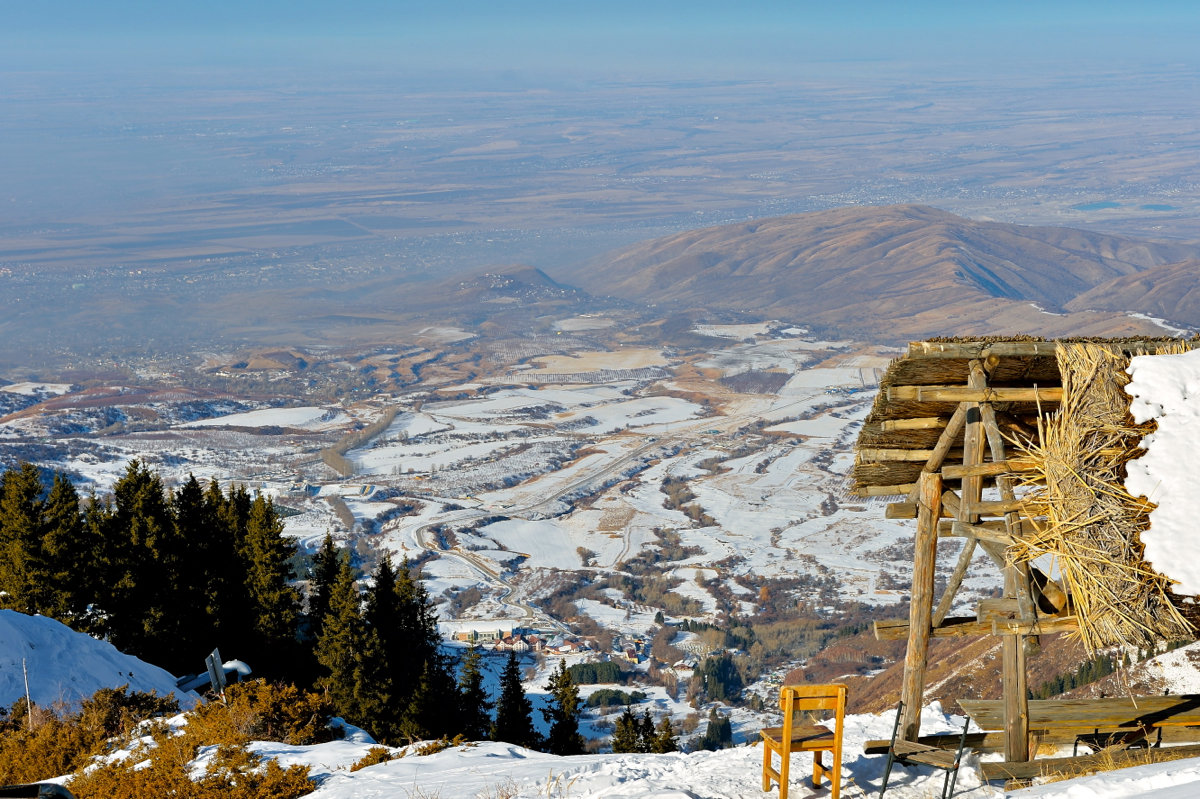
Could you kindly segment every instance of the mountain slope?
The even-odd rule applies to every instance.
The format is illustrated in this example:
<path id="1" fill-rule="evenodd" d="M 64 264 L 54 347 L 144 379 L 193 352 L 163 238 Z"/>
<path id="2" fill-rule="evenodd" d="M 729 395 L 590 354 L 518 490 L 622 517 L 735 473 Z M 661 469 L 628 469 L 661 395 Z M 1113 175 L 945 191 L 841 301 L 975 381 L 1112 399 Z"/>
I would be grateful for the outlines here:
<path id="1" fill-rule="evenodd" d="M 950 334 L 980 334 L 1015 331 L 1047 334 L 1134 334 L 1160 331 L 1146 322 L 1123 319 L 1111 311 L 1055 315 L 1080 295 L 1105 283 L 1196 256 L 1197 249 L 1187 245 L 1139 241 L 1066 228 L 1046 228 L 971 221 L 922 205 L 848 208 L 687 232 L 630 247 L 572 273 L 566 279 L 592 292 L 645 301 L 768 315 L 897 338 Z"/>
<path id="2" fill-rule="evenodd" d="M 1134 274 L 1118 277 L 1097 286 L 1078 296 L 1066 306 L 1069 310 L 1133 310 L 1182 325 L 1200 327 L 1200 259 L 1159 266 Z"/>

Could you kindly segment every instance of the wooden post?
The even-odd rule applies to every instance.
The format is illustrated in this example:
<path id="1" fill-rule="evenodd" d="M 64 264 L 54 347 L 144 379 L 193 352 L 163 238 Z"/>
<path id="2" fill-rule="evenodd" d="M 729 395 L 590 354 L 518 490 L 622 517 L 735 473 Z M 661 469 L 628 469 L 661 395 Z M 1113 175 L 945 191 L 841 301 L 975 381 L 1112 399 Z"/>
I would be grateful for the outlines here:
<path id="1" fill-rule="evenodd" d="M 1024 762 L 1030 760 L 1029 712 L 1026 688 L 1026 673 L 1024 635 L 1004 635 L 1002 641 L 1002 683 L 1004 703 L 1005 738 L 1005 760 L 1011 762 Z M 1017 594 L 1020 578 L 1016 568 L 1010 564 L 1005 570 L 1005 596 L 1011 598 Z"/>
<path id="2" fill-rule="evenodd" d="M 936 559 L 937 529 L 941 505 L 941 476 L 934 471 L 921 474 L 918 519 L 915 538 L 913 580 L 910 603 L 909 631 L 901 696 L 904 705 L 903 738 L 915 742 L 919 734 L 929 642 L 932 629 L 931 617 Z"/>

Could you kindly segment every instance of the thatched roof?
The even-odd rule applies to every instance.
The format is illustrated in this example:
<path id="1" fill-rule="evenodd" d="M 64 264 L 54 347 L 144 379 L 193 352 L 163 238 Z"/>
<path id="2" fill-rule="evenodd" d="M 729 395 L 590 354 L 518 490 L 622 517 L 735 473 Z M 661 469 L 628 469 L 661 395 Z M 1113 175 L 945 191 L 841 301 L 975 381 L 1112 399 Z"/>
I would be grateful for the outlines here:
<path id="1" fill-rule="evenodd" d="M 928 341 L 911 344 L 907 355 L 893 362 L 882 380 L 880 394 L 860 433 L 854 474 L 855 490 L 866 494 L 908 493 L 928 463 L 963 464 L 964 432 L 952 438 L 946 424 L 964 400 L 972 361 L 987 367 L 985 391 L 1008 448 L 1007 460 L 1023 460 L 1021 472 L 1004 472 L 1002 479 L 1027 486 L 1020 498 L 1022 523 L 1009 526 L 1008 562 L 1030 562 L 1051 556 L 1059 581 L 1070 596 L 1070 613 L 1076 617 L 1081 638 L 1090 649 L 1117 644 L 1135 644 L 1194 635 L 1196 627 L 1178 611 L 1182 604 L 1170 591 L 1170 580 L 1152 570 L 1142 557 L 1141 532 L 1148 528 L 1152 503 L 1124 491 L 1125 463 L 1140 454 L 1141 439 L 1154 425 L 1135 425 L 1129 413 L 1126 370 L 1131 355 L 1179 352 L 1196 344 L 1172 339 L 1046 341 L 1039 338 Z M 936 457 L 930 453 L 940 440 L 941 450 Z"/>

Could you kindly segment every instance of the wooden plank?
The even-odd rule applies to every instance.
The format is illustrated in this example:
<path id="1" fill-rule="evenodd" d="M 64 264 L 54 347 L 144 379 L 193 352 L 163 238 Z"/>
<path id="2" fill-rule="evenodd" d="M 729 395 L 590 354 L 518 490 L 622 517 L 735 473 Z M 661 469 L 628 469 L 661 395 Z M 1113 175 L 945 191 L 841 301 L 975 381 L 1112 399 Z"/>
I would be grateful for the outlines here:
<path id="1" fill-rule="evenodd" d="M 969 509 L 970 513 L 977 516 L 1003 516 L 1008 513 L 1014 512 L 1019 513 L 1023 511 L 1025 507 L 1023 500 L 989 500 L 987 501 L 977 501 L 970 504 Z M 958 514 L 958 518 L 962 519 L 962 514 Z"/>
<path id="2" fill-rule="evenodd" d="M 1120 696 L 1097 699 L 1065 699 L 1031 700 L 1029 706 L 1031 728 L 1038 729 L 1085 729 L 1103 728 L 1112 729 L 1200 725 L 1200 694 L 1131 697 Z M 958 705 L 984 729 L 997 729 L 1002 725 L 1003 711 L 1001 700 L 984 700 L 962 699 Z"/>
<path id="3" fill-rule="evenodd" d="M 981 622 L 990 622 L 996 619 L 1003 618 L 1007 619 L 1016 618 L 1021 609 L 1017 600 L 1009 598 L 987 598 L 979 601 L 977 605 L 976 618 Z"/>
<path id="4" fill-rule="evenodd" d="M 1002 751 L 1004 741 L 1002 733 L 993 732 L 967 733 L 965 747 L 975 752 L 995 752 Z M 952 751 L 956 751 L 962 736 L 961 732 L 919 736 L 917 743 Z M 872 739 L 864 742 L 863 752 L 867 755 L 887 754 L 891 739 Z"/>
<path id="5" fill-rule="evenodd" d="M 912 430 L 923 430 L 945 428 L 950 420 L 946 417 L 917 417 L 881 421 L 882 432 L 892 432 Z"/>
<path id="6" fill-rule="evenodd" d="M 966 423 L 964 431 L 964 442 L 963 467 L 974 467 L 982 464 L 984 459 L 984 432 L 982 428 L 982 417 L 978 402 L 967 402 L 964 406 L 966 410 Z M 976 522 L 974 506 L 980 501 L 982 493 L 982 476 L 970 475 L 962 479 L 960 512 L 955 516 L 961 521 Z M 986 375 L 982 362 L 978 360 L 972 360 L 969 364 L 968 389 L 976 391 L 987 389 Z"/>
<path id="7" fill-rule="evenodd" d="M 854 495 L 866 497 L 893 496 L 907 495 L 916 484 L 906 484 L 886 486 L 861 486 L 851 491 Z"/>
<path id="8" fill-rule="evenodd" d="M 973 466 L 957 465 L 948 465 L 941 468 L 943 479 L 960 479 L 972 476 L 988 477 L 1007 474 L 1033 471 L 1038 468 L 1036 463 L 1030 459 L 1015 458 L 1007 460 L 988 462 Z"/>
<path id="9" fill-rule="evenodd" d="M 933 453 L 932 449 L 871 448 L 870 448 L 859 448 L 858 454 L 861 461 L 878 462 L 906 462 L 927 461 Z"/>
<path id="10" fill-rule="evenodd" d="M 1006 532 L 1006 526 L 1004 521 L 1000 520 L 982 521 L 975 525 L 971 525 L 952 519 L 945 519 L 939 520 L 938 537 L 977 537 L 976 530 L 983 530 L 993 535 Z M 987 535 L 984 540 L 988 539 L 992 535 Z"/>
<path id="11" fill-rule="evenodd" d="M 972 537 L 966 541 L 940 600 L 933 613 L 932 620 L 933 627 L 938 627 L 947 616 L 973 557 L 976 545 L 976 539 Z"/>
<path id="12" fill-rule="evenodd" d="M 1075 616 L 1062 616 L 1060 617 L 1041 617 L 1034 622 L 1028 622 L 1018 619 L 1008 621 L 1002 620 L 992 620 L 981 622 L 973 617 L 951 618 L 944 621 L 930 632 L 931 637 L 977 637 L 987 635 L 1003 635 L 1007 636 L 1041 634 L 1073 631 L 1079 628 Z M 876 640 L 902 640 L 909 636 L 909 622 L 905 620 L 878 620 L 873 623 Z"/>
<path id="13" fill-rule="evenodd" d="M 935 473 L 924 473 L 921 477 L 917 528 L 914 546 L 913 586 L 910 595 L 909 629 L 901 694 L 905 717 L 901 720 L 902 736 L 905 740 L 915 741 L 919 734 L 921 708 L 924 703 L 924 690 L 928 648 L 932 625 L 931 618 L 936 562 L 937 526 L 941 505 L 941 477 Z"/>
<path id="14" fill-rule="evenodd" d="M 890 519 L 912 519 L 917 518 L 918 512 L 918 507 L 916 502 L 898 502 L 894 503 L 889 503 L 885 508 L 885 518 Z"/>
<path id="15" fill-rule="evenodd" d="M 1004 637 L 1001 645 L 1002 689 L 1004 704 L 1005 760 L 1011 762 L 1029 761 L 1031 757 L 1028 698 L 1026 691 L 1025 641 L 1018 634 Z M 1004 589 L 1005 598 L 1017 599 L 1019 577 L 1015 567 L 1011 563 L 1005 568 Z M 993 621 L 993 628 L 997 629 L 1001 622 Z"/>
<path id="16" fill-rule="evenodd" d="M 1016 387 L 997 387 L 975 388 L 960 386 L 920 386 L 916 387 L 893 387 L 889 389 L 889 399 L 896 399 L 923 402 L 1027 402 L 1056 403 L 1061 401 L 1063 390 L 1059 387 L 1036 388 Z M 916 388 L 911 392 L 899 392 L 900 396 L 893 397 L 893 391 L 898 388 Z"/>
<path id="17" fill-rule="evenodd" d="M 1200 756 L 1200 745 L 1186 745 L 1176 747 L 1149 749 L 1126 750 L 1073 757 L 1050 758 L 1025 762 L 983 762 L 979 763 L 982 776 L 985 781 L 1008 779 L 1025 780 L 1040 776 L 1067 772 L 1082 771 L 1097 767 L 1108 769 L 1125 767 L 1133 765 Z"/>

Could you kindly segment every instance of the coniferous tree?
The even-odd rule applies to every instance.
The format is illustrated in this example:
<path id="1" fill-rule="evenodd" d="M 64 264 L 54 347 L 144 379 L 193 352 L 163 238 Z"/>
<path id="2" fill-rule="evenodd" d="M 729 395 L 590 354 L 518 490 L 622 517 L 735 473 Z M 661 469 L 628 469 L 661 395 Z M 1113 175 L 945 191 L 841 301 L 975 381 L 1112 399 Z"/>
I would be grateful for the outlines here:
<path id="1" fill-rule="evenodd" d="M 634 753 L 639 751 L 640 733 L 638 721 L 628 705 L 624 712 L 617 720 L 612 739 L 612 752 L 617 753 Z"/>
<path id="2" fill-rule="evenodd" d="M 638 726 L 638 752 L 647 753 L 652 751 L 656 735 L 653 719 L 649 710 L 647 709 L 640 719 Z"/>
<path id="3" fill-rule="evenodd" d="M 229 553 L 217 553 L 210 551 L 214 542 L 210 533 L 216 519 L 211 518 L 204 490 L 192 474 L 174 494 L 171 503 L 175 526 L 175 543 L 180 549 L 173 591 L 175 606 L 168 623 L 164 626 L 172 640 L 172 648 L 180 654 L 175 660 L 174 667 L 197 669 L 204 656 L 217 645 L 215 620 L 209 608 L 208 588 L 217 557 L 229 557 Z"/>
<path id="4" fill-rule="evenodd" d="M 319 636 L 321 625 L 328 611 L 333 587 L 339 569 L 339 556 L 330 532 L 327 531 L 321 547 L 313 558 L 312 573 L 310 582 L 308 602 L 308 617 L 311 637 L 315 640 Z"/>
<path id="5" fill-rule="evenodd" d="M 43 508 L 43 528 L 42 549 L 49 589 L 41 612 L 79 629 L 88 627 L 87 610 L 97 587 L 94 578 L 97 544 L 86 535 L 84 521 L 80 508 L 80 498 L 73 484 L 63 474 L 56 474 Z"/>
<path id="6" fill-rule="evenodd" d="M 364 687 L 361 683 L 361 658 L 366 636 L 365 626 L 361 613 L 361 599 L 353 571 L 347 557 L 340 559 L 338 575 L 330 601 L 330 607 L 322 633 L 316 644 L 316 659 L 326 672 L 318 683 L 324 690 L 337 714 L 353 723 L 364 724 L 366 720 L 362 717 L 360 699 Z"/>
<path id="7" fill-rule="evenodd" d="M 299 617 L 299 593 L 289 582 L 293 577 L 290 559 L 293 553 L 292 547 L 283 537 L 283 524 L 269 499 L 257 494 L 252 504 L 247 519 L 243 555 L 245 559 L 247 592 L 250 600 L 249 612 L 256 643 L 254 655 L 263 664 L 255 667 L 261 675 L 276 676 L 289 673 L 297 651 L 296 639 Z"/>
<path id="8" fill-rule="evenodd" d="M 676 739 L 674 730 L 669 716 L 664 716 L 657 728 L 657 731 L 650 749 L 651 753 L 666 753 L 678 751 L 678 745 Z"/>
<path id="9" fill-rule="evenodd" d="M 461 715 L 459 725 L 462 735 L 469 740 L 478 741 L 486 739 L 491 725 L 491 717 L 489 712 L 493 706 L 483 685 L 483 676 L 480 666 L 482 658 L 478 649 L 473 646 L 468 649 L 463 661 L 458 680 L 459 700 Z"/>
<path id="10" fill-rule="evenodd" d="M 246 610 L 250 605 L 242 543 L 244 539 L 244 520 L 238 519 L 238 512 L 234 504 L 234 495 L 240 489 L 230 488 L 229 497 L 223 493 L 217 481 L 213 478 L 204 493 L 204 516 L 208 526 L 204 548 L 207 553 L 207 577 L 204 594 L 207 612 L 212 621 L 215 644 L 219 644 L 223 652 L 241 658 L 250 658 L 253 635 L 250 618 Z"/>
<path id="11" fill-rule="evenodd" d="M 385 557 L 380 562 L 367 593 L 364 612 L 365 638 L 360 656 L 361 670 L 360 704 L 364 722 L 379 741 L 400 741 L 402 733 L 402 724 L 413 685 L 397 683 L 396 672 L 398 663 L 405 658 L 402 624 L 404 614 L 397 586 L 396 573 L 391 565 L 390 558 Z M 332 538 L 327 535 L 326 542 L 332 546 Z"/>
<path id="12" fill-rule="evenodd" d="M 519 668 L 515 653 L 510 651 L 509 656 L 501 676 L 501 692 L 496 705 L 496 716 L 491 732 L 491 740 L 511 743 L 529 748 L 537 748 L 540 744 L 540 737 L 534 727 L 532 719 L 532 706 L 525 693 L 521 682 Z"/>
<path id="13" fill-rule="evenodd" d="M 578 690 L 565 665 L 565 661 L 560 660 L 557 669 L 552 675 L 546 687 L 551 693 L 551 704 L 542 710 L 543 717 L 551 724 L 547 741 L 547 749 L 551 754 L 564 755 L 582 754 L 584 750 L 584 743 L 579 731 L 579 719 L 582 711 Z"/>
<path id="14" fill-rule="evenodd" d="M 41 498 L 43 488 L 37 468 L 24 462 L 19 468 L 6 471 L 0 479 L 0 590 L 6 593 L 0 597 L 0 605 L 33 615 L 39 611 L 44 599 L 42 595 L 46 572 L 41 550 L 43 502 Z"/>

